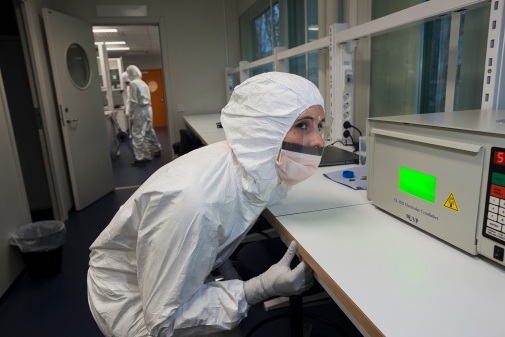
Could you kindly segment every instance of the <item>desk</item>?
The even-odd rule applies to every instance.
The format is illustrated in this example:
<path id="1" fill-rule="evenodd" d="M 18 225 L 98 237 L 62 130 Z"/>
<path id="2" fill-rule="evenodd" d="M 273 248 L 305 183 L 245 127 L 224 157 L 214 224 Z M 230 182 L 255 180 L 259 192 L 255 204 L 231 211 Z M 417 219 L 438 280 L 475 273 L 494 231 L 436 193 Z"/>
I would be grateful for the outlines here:
<path id="1" fill-rule="evenodd" d="M 379 210 L 367 201 L 365 191 L 356 191 L 322 177 L 323 173 L 343 169 L 350 166 L 320 167 L 315 175 L 294 187 L 286 199 L 266 210 L 263 214 L 287 241 L 294 239 L 299 243 L 299 253 L 313 269 L 318 280 L 342 309 L 365 336 L 386 336 L 390 337 L 431 336 L 451 337 L 456 336 L 505 336 L 505 269 L 484 258 L 471 256 L 422 231 Z"/>
<path id="2" fill-rule="evenodd" d="M 326 173 L 353 167 L 354 165 L 342 165 L 338 166 L 320 167 L 316 173 L 302 183 L 295 185 L 289 193 L 287 198 L 268 208 L 265 213 L 270 212 L 273 217 L 279 217 L 293 214 L 318 211 L 329 209 L 371 203 L 367 199 L 366 190 L 361 190 L 355 191 L 343 185 L 334 182 L 323 176 Z"/>
<path id="3" fill-rule="evenodd" d="M 318 280 L 364 335 L 409 337 L 420 336 L 505 336 L 504 308 L 505 294 L 505 273 L 503 269 L 477 257 L 471 256 L 379 210 L 370 204 L 359 205 L 278 217 L 274 223 L 278 231 L 289 240 L 296 239 L 300 247 L 299 252 L 314 270 Z"/>
<path id="4" fill-rule="evenodd" d="M 220 121 L 220 114 L 206 114 L 204 115 L 189 115 L 183 117 L 186 125 L 199 137 L 202 142 L 206 145 L 214 143 L 225 140 L 225 136 L 223 128 L 217 128 L 216 123 Z"/>

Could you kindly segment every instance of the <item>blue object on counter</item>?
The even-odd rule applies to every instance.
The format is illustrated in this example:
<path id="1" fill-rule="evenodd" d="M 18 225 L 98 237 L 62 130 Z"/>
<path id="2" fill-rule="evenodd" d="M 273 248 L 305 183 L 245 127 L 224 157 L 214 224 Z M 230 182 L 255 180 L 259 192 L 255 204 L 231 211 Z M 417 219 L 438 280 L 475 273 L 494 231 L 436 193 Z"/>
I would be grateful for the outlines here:
<path id="1" fill-rule="evenodd" d="M 356 190 L 367 190 L 367 178 L 366 165 L 360 165 L 350 169 L 342 170 L 331 172 L 324 174 L 324 176 L 336 182 L 347 186 Z"/>

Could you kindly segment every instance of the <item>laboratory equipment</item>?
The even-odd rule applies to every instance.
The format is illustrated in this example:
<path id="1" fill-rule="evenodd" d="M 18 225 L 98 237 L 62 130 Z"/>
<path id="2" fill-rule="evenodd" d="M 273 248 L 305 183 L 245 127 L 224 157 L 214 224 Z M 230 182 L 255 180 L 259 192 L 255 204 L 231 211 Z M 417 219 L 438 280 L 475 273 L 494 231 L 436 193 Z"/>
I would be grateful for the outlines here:
<path id="1" fill-rule="evenodd" d="M 319 167 L 331 166 L 340 165 L 350 164 L 354 164 L 358 163 L 358 154 L 348 151 L 344 149 L 329 145 L 325 147 L 321 161 Z"/>
<path id="2" fill-rule="evenodd" d="M 367 150 L 368 198 L 373 204 L 391 214 L 473 255 L 481 254 L 504 265 L 505 230 L 505 111 L 489 110 L 473 110 L 452 112 L 371 118 L 367 122 Z"/>

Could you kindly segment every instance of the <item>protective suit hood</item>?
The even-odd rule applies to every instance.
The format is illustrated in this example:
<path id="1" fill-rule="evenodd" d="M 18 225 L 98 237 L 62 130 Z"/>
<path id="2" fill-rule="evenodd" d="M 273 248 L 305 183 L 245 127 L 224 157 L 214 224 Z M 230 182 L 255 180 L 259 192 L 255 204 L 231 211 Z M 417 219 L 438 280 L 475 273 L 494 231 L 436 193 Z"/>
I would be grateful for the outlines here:
<path id="1" fill-rule="evenodd" d="M 227 105 L 222 109 L 221 120 L 227 140 L 235 156 L 242 173 L 242 187 L 244 192 L 252 202 L 259 203 L 270 200 L 272 194 L 280 183 L 276 162 L 283 140 L 298 116 L 311 106 L 318 105 L 324 108 L 323 99 L 317 87 L 311 82 L 300 76 L 287 73 L 271 72 L 255 76 L 236 86 Z"/>
<path id="2" fill-rule="evenodd" d="M 129 82 L 130 82 L 130 79 L 128 74 L 126 71 L 121 74 L 121 78 L 124 83 Z"/>
<path id="3" fill-rule="evenodd" d="M 131 65 L 127 67 L 126 71 L 129 77 L 130 81 L 132 81 L 143 78 L 142 77 L 142 74 L 139 68 L 133 65 Z"/>

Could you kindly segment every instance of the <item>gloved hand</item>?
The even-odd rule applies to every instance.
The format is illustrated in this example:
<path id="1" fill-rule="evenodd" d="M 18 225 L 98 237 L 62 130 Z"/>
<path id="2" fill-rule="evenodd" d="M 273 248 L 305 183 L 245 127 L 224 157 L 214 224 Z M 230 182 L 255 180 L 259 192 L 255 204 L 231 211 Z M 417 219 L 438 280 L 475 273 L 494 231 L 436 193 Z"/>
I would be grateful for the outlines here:
<path id="1" fill-rule="evenodd" d="M 288 296 L 300 294 L 309 289 L 313 284 L 313 273 L 311 268 L 303 261 L 298 264 L 294 269 L 291 269 L 290 264 L 297 251 L 297 245 L 295 241 L 292 241 L 286 253 L 280 261 L 272 266 L 264 273 L 256 277 L 244 282 L 244 289 L 247 302 L 252 305 L 260 302 L 272 296 Z"/>

